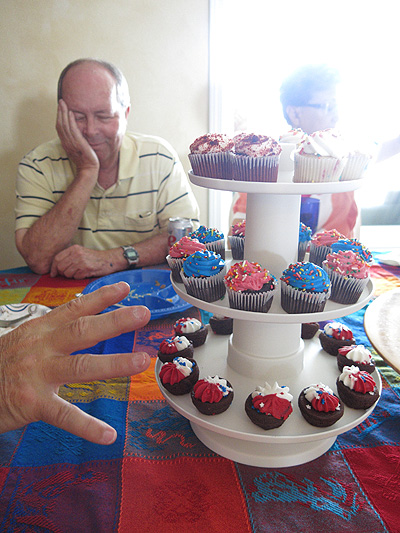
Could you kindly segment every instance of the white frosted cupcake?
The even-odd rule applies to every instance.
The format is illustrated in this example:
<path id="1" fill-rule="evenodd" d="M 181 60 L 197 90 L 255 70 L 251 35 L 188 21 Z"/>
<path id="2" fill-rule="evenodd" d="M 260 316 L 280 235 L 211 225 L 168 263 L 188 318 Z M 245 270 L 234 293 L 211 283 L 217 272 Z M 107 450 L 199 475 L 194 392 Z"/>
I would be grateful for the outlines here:
<path id="1" fill-rule="evenodd" d="M 338 181 L 346 164 L 348 152 L 339 134 L 333 129 L 318 131 L 307 136 L 307 139 L 302 142 L 294 154 L 294 182 L 314 183 L 319 182 L 331 182 Z"/>

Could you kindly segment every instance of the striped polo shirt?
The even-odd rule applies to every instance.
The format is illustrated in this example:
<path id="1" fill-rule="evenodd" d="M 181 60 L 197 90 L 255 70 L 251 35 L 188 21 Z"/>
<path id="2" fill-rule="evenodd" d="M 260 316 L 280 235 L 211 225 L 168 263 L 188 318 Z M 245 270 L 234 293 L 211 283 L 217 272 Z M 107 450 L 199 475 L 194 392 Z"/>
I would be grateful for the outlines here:
<path id="1" fill-rule="evenodd" d="M 199 208 L 181 163 L 174 149 L 164 140 L 158 137 L 128 132 L 123 139 L 120 156 L 118 180 L 116 184 L 105 190 L 96 183 L 72 243 L 98 250 L 107 249 L 123 245 L 134 244 L 166 231 L 169 218 L 177 216 L 193 219 L 196 228 L 199 220 Z M 18 168 L 16 187 L 17 198 L 16 207 L 16 229 L 28 228 L 39 218 L 54 206 L 74 179 L 74 169 L 58 138 L 36 148 L 24 157 Z"/>

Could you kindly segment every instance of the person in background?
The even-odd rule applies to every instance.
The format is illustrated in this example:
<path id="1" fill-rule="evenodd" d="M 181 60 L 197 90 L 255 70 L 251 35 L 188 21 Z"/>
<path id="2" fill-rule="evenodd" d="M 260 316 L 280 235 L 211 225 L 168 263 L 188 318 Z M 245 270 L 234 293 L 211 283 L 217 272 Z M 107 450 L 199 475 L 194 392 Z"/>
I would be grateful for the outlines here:
<path id="1" fill-rule="evenodd" d="M 300 129 L 309 135 L 313 132 L 336 127 L 339 117 L 337 101 L 337 90 L 340 80 L 339 71 L 325 64 L 309 64 L 301 67 L 289 75 L 282 83 L 280 89 L 280 98 L 283 114 L 289 126 L 294 129 Z M 340 193 L 319 195 L 312 196 L 319 199 L 319 215 L 317 227 L 317 231 L 335 229 L 350 238 L 358 236 L 359 226 L 359 210 L 354 197 L 354 191 Z M 382 144 L 377 152 L 376 161 L 381 161 L 396 154 L 400 151 L 400 137 Z M 246 197 L 243 193 L 235 197 L 232 208 L 234 221 L 245 217 L 246 205 Z"/>
<path id="2" fill-rule="evenodd" d="M 114 428 L 90 415 L 58 396 L 59 387 L 66 383 L 77 383 L 129 376 L 143 372 L 149 366 L 150 358 L 145 352 L 101 355 L 81 354 L 69 355 L 74 352 L 93 346 L 100 341 L 143 327 L 150 320 L 150 311 L 144 306 L 128 307 L 102 314 L 104 309 L 120 301 L 129 294 L 130 288 L 126 282 L 105 286 L 92 293 L 80 297 L 51 311 L 44 316 L 26 322 L 0 337 L 0 433 L 20 428 L 31 422 L 41 420 L 94 443 L 108 445 L 114 442 L 117 435 Z"/>
<path id="3" fill-rule="evenodd" d="M 104 276 L 127 268 L 162 263 L 167 255 L 167 231 L 168 219 L 173 216 L 191 218 L 196 228 L 199 220 L 199 209 L 186 175 L 176 153 L 166 141 L 158 137 L 126 132 L 131 103 L 127 82 L 119 69 L 110 63 L 93 59 L 79 59 L 67 65 L 60 75 L 58 86 L 57 138 L 34 149 L 23 158 L 19 166 L 16 184 L 16 247 L 30 268 L 40 274 L 60 275 L 78 279 L 95 276 Z"/>

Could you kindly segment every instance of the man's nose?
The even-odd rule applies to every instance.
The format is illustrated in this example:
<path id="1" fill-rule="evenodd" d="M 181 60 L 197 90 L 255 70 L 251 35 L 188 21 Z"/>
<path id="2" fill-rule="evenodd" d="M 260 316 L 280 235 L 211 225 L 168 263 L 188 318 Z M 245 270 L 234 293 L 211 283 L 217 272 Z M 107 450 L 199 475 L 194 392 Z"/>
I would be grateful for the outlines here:
<path id="1" fill-rule="evenodd" d="M 96 133 L 97 129 L 97 123 L 94 117 L 90 116 L 87 116 L 85 123 L 84 131 L 84 135 L 88 137 L 92 136 Z"/>

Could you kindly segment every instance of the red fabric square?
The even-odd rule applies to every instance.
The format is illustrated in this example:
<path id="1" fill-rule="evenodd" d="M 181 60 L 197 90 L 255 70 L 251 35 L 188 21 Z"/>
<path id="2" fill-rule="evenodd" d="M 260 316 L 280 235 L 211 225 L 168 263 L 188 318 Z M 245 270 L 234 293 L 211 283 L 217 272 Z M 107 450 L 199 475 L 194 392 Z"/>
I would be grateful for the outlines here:
<path id="1" fill-rule="evenodd" d="M 9 468 L 0 467 L 0 492 L 2 491 L 4 483 L 10 470 Z"/>
<path id="2" fill-rule="evenodd" d="M 399 521 L 398 514 L 400 506 L 400 494 L 398 488 L 400 485 L 400 463 L 399 459 L 400 451 L 398 447 L 394 446 L 382 446 L 369 449 L 343 450 L 341 451 L 348 461 L 362 488 L 371 502 L 375 509 L 379 509 L 379 515 L 390 531 L 399 531 Z"/>
<path id="3" fill-rule="evenodd" d="M 192 533 L 235 531 L 242 533 L 252 532 L 244 498 L 233 462 L 218 457 L 209 459 L 199 458 L 183 458 L 176 460 L 155 461 L 142 459 L 130 458 L 123 459 L 122 488 L 119 532 L 138 533 L 161 531 L 165 532 L 188 531 Z"/>

